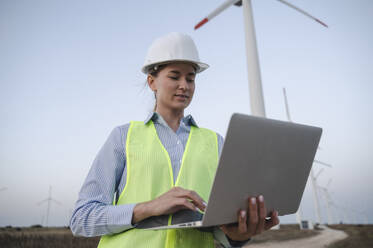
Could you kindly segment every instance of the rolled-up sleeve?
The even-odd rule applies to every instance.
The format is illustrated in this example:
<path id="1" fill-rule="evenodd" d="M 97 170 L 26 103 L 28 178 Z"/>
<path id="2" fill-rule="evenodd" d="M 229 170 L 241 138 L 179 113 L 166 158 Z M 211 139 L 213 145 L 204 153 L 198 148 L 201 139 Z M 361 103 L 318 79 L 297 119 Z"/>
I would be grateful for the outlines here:
<path id="1" fill-rule="evenodd" d="M 70 227 L 74 235 L 90 237 L 116 233 L 124 231 L 132 227 L 131 223 L 134 205 L 136 204 L 113 205 L 114 198 L 125 169 L 126 163 L 126 158 L 124 146 L 124 142 L 128 126 L 125 125 L 120 127 L 116 127 L 111 133 L 107 140 L 97 155 L 79 193 L 78 199 L 70 221 Z"/>

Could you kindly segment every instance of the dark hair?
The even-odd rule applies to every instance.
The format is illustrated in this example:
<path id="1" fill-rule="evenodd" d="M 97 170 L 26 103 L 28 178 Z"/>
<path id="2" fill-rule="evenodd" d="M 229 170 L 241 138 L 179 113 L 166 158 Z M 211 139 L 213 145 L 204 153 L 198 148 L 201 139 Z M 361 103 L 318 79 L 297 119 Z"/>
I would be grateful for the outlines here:
<path id="1" fill-rule="evenodd" d="M 156 65 L 150 68 L 149 67 L 148 74 L 149 74 L 154 77 L 157 77 L 159 72 L 167 66 L 167 64 L 163 64 L 161 65 Z M 156 92 L 154 92 L 155 102 L 155 104 L 153 110 L 155 112 L 157 105 Z"/>

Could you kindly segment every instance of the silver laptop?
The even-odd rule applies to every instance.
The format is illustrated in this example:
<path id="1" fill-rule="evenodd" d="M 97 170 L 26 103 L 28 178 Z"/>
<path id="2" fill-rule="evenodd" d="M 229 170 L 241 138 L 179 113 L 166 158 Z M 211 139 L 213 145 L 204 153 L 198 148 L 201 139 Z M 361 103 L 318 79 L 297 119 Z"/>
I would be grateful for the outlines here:
<path id="1" fill-rule="evenodd" d="M 150 217 L 137 224 L 136 228 L 145 229 L 156 229 L 210 227 L 237 222 L 237 210 L 242 209 L 247 209 L 247 199 L 251 196 L 264 195 L 268 215 L 273 210 L 277 210 L 280 216 L 295 213 L 299 207 L 322 132 L 321 128 L 282 121 L 251 116 L 236 113 L 232 115 L 226 136 L 212 188 L 204 214 L 197 211 L 183 210 L 173 214 L 171 224 L 168 225 L 169 215 Z"/>

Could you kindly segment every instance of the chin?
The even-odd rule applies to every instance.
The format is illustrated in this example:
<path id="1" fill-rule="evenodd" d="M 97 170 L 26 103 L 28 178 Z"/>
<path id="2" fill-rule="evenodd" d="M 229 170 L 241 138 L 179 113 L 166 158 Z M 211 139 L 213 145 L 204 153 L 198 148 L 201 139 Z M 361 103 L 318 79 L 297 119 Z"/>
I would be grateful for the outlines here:
<path id="1" fill-rule="evenodd" d="M 173 109 L 179 111 L 184 111 L 184 109 L 186 109 L 189 105 L 190 104 L 184 105 L 185 104 L 181 105 L 175 105 L 174 104 Z"/>

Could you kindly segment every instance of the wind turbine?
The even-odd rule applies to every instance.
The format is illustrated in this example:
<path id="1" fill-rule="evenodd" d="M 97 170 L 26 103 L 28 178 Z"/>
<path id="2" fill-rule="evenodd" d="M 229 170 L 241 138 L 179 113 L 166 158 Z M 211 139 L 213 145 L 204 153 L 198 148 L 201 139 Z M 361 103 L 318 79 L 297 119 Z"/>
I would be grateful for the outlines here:
<path id="1" fill-rule="evenodd" d="M 46 226 L 48 226 L 49 215 L 51 204 L 52 202 L 58 204 L 58 205 L 62 205 L 61 203 L 56 200 L 52 198 L 52 188 L 53 187 L 49 186 L 49 193 L 48 198 L 45 199 L 37 204 L 39 206 L 46 202 L 47 202 L 47 206 L 46 221 Z"/>
<path id="2" fill-rule="evenodd" d="M 361 215 L 364 220 L 364 224 L 368 225 L 368 218 L 366 213 L 364 212 L 360 212 Z"/>
<path id="3" fill-rule="evenodd" d="M 318 223 L 321 224 L 320 206 L 319 202 L 318 191 L 318 187 L 317 180 L 318 176 L 322 173 L 323 169 L 322 167 L 315 176 L 314 171 L 314 170 L 315 169 L 311 168 L 311 182 L 313 190 L 313 194 L 315 211 L 317 220 Z M 328 167 L 332 167 L 331 165 L 317 160 L 314 160 L 314 163 L 317 163 Z"/>
<path id="4" fill-rule="evenodd" d="M 68 214 L 68 219 L 67 226 L 70 226 L 70 221 L 73 214 L 73 209 L 70 208 Z"/>
<path id="5" fill-rule="evenodd" d="M 315 176 L 313 169 L 314 168 L 311 168 L 311 172 L 310 177 L 311 175 L 311 181 L 313 192 L 314 205 L 317 222 L 317 223 L 321 224 L 320 204 L 319 202 L 318 191 L 317 179 L 320 174 L 322 173 L 323 169 L 323 168 L 319 170 L 319 171 Z"/>
<path id="6" fill-rule="evenodd" d="M 287 118 L 289 122 L 292 122 L 289 109 L 287 97 L 286 93 L 286 89 L 284 88 L 283 87 L 283 91 L 285 106 Z M 299 224 L 301 229 L 302 229 L 302 216 L 301 203 L 298 210 L 296 213 L 296 219 Z"/>
<path id="7" fill-rule="evenodd" d="M 331 206 L 333 205 L 328 189 L 330 185 L 331 181 L 331 179 L 330 178 L 326 186 L 325 187 L 319 186 L 319 188 L 323 191 L 326 203 L 327 209 L 328 221 L 328 225 L 331 225 L 333 222 L 333 218 L 331 210 Z"/>
<path id="8" fill-rule="evenodd" d="M 342 211 L 343 217 L 344 215 L 345 224 L 352 224 L 350 217 L 350 215 L 348 213 L 348 209 L 347 209 L 344 207 L 340 207 L 338 208 Z"/>
<path id="9" fill-rule="evenodd" d="M 311 174 L 310 172 L 311 181 L 313 192 L 314 203 L 315 213 L 318 223 L 320 224 L 321 222 L 320 207 L 318 193 L 317 179 L 320 174 L 322 173 L 323 169 L 322 167 L 315 176 L 313 168 L 311 168 Z M 286 111 L 287 118 L 289 122 L 292 122 L 289 109 L 287 97 L 286 90 L 287 89 L 283 88 L 283 93 Z M 300 207 L 296 214 L 298 222 L 300 222 L 302 217 L 301 216 L 301 209 Z M 329 164 L 325 163 L 318 160 L 314 160 L 315 163 L 318 163 L 328 167 L 333 167 Z"/>
<path id="10" fill-rule="evenodd" d="M 227 0 L 223 3 L 206 17 L 193 28 L 197 29 L 212 19 L 226 9 L 232 5 L 241 6 L 242 4 L 243 10 L 244 19 L 245 37 L 246 45 L 247 61 L 249 88 L 250 97 L 251 113 L 256 116 L 266 117 L 265 110 L 263 93 L 261 79 L 259 63 L 258 52 L 256 41 L 254 22 L 252 11 L 251 0 Z M 316 21 L 322 25 L 328 27 L 325 23 L 314 17 L 308 13 L 293 5 L 283 0 L 277 0 L 280 2 L 292 8 L 306 16 Z"/>
<path id="11" fill-rule="evenodd" d="M 367 215 L 365 212 L 361 212 L 357 211 L 357 213 L 361 214 L 360 215 L 364 220 L 364 224 L 368 225 L 366 224 L 368 224 L 368 220 Z"/>
<path id="12" fill-rule="evenodd" d="M 343 223 L 343 214 L 340 213 L 339 208 L 332 199 L 331 197 L 332 202 L 331 200 L 331 204 L 334 208 L 334 214 L 336 215 L 334 215 L 336 218 L 336 222 L 337 224 L 342 223 Z"/>
<path id="13" fill-rule="evenodd" d="M 354 223 L 357 224 L 368 224 L 368 220 L 366 214 L 364 212 L 355 210 L 356 209 L 353 209 L 349 210 L 353 213 L 352 216 L 353 214 Z"/>

